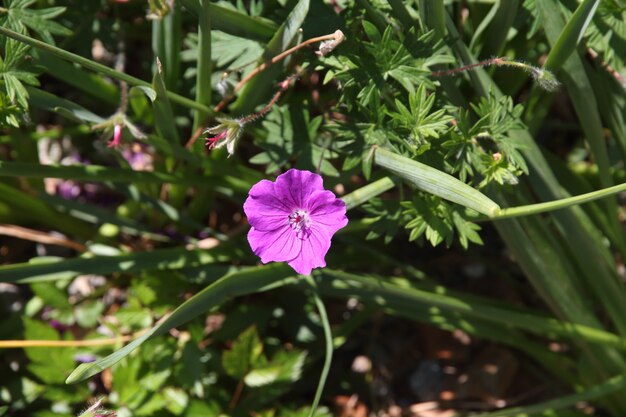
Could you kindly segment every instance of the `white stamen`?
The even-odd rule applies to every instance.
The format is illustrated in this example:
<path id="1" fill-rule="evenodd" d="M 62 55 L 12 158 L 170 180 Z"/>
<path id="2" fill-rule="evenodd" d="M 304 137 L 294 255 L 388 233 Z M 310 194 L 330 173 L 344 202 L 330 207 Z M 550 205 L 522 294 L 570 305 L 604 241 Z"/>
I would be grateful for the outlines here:
<path id="1" fill-rule="evenodd" d="M 298 209 L 291 213 L 288 217 L 288 221 L 291 228 L 295 231 L 298 238 L 304 240 L 308 239 L 310 232 L 310 223 L 311 223 L 308 212 L 304 210 Z"/>

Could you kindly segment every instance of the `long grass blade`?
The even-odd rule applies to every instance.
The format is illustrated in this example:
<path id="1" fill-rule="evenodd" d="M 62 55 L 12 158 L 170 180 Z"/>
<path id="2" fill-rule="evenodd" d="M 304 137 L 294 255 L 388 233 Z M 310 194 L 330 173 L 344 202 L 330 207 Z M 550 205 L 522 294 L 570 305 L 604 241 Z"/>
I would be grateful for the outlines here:
<path id="1" fill-rule="evenodd" d="M 115 70 L 91 60 L 65 50 L 11 30 L 4 27 L 0 27 L 0 34 L 31 46 L 39 50 L 48 52 L 60 58 L 79 65 L 86 68 L 121 81 L 124 81 L 133 86 L 142 86 L 151 88 L 150 83 L 124 73 Z M 212 109 L 195 102 L 187 98 L 170 91 L 166 93 L 172 101 L 189 108 L 206 112 L 211 113 Z"/>
<path id="2" fill-rule="evenodd" d="M 486 413 L 475 415 L 475 417 L 502 417 L 513 416 L 522 417 L 542 413 L 549 413 L 554 416 L 556 411 L 571 407 L 582 402 L 595 400 L 624 389 L 626 385 L 626 374 L 622 374 L 611 378 L 604 382 L 596 385 L 581 392 L 561 397 L 534 405 L 505 409 L 494 412 Z"/>
<path id="3" fill-rule="evenodd" d="M 173 313 L 129 344 L 106 357 L 91 363 L 81 364 L 68 376 L 66 383 L 70 384 L 82 381 L 114 365 L 146 341 L 164 334 L 173 328 L 181 325 L 232 298 L 243 295 L 262 292 L 293 282 L 293 271 L 287 266 L 282 264 L 254 268 L 244 271 L 228 274 L 195 295 L 179 306 Z"/>
<path id="4" fill-rule="evenodd" d="M 577 8 L 573 15 L 567 22 L 556 39 L 551 35 L 552 48 L 545 62 L 544 67 L 555 70 L 561 67 L 576 49 L 593 17 L 597 8 L 601 0 L 584 0 Z M 560 15 L 560 10 L 556 7 L 549 5 L 550 11 L 544 10 L 542 15 L 545 20 L 548 16 L 556 18 Z M 537 5 L 540 9 L 544 6 L 540 0 Z M 553 29 L 557 30 L 561 25 Z M 546 22 L 548 25 L 553 23 Z"/>
<path id="5" fill-rule="evenodd" d="M 132 273 L 143 271 L 160 271 L 181 269 L 206 265 L 229 260 L 229 250 L 214 249 L 210 251 L 197 249 L 182 248 L 161 249 L 148 252 L 139 252 L 128 254 L 112 256 L 98 256 L 87 258 L 77 258 L 41 263 L 24 263 L 0 266 L 0 282 L 28 283 L 71 278 L 82 274 L 99 274 L 103 275 L 115 272 Z"/>
<path id="6" fill-rule="evenodd" d="M 479 191 L 446 173 L 382 148 L 376 148 L 374 152 L 374 163 L 382 167 L 386 170 L 406 180 L 419 189 L 447 200 L 475 210 L 490 217 L 498 213 L 500 209 L 498 204 Z"/>

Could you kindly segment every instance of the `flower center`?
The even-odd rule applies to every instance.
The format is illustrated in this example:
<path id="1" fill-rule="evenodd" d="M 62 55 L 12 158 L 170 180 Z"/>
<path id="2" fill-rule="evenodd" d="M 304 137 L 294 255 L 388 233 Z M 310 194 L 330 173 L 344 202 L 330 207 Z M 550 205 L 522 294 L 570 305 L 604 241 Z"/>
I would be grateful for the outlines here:
<path id="1" fill-rule="evenodd" d="M 299 209 L 296 210 L 288 216 L 288 222 L 291 227 L 296 233 L 297 237 L 303 240 L 309 239 L 310 231 L 310 225 L 311 221 L 308 212 L 304 210 Z"/>

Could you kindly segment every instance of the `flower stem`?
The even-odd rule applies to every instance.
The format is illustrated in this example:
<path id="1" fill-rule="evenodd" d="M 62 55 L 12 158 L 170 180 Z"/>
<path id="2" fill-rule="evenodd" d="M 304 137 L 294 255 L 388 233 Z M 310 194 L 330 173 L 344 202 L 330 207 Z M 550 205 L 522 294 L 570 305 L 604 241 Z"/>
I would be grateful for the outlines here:
<path id="1" fill-rule="evenodd" d="M 550 76 L 550 82 L 556 83 L 553 85 L 547 85 L 542 82 L 550 73 L 544 69 L 539 68 L 521 61 L 512 60 L 506 57 L 494 57 L 480 62 L 471 64 L 457 68 L 431 72 L 431 75 L 435 77 L 448 76 L 456 75 L 460 73 L 476 69 L 476 68 L 492 66 L 492 65 L 513 67 L 521 69 L 531 74 L 539 83 L 542 88 L 549 90 L 554 89 L 554 86 L 558 85 L 558 81 L 554 80 Z"/>
<path id="2" fill-rule="evenodd" d="M 481 67 L 486 67 L 492 65 L 501 65 L 504 60 L 503 58 L 493 58 L 479 62 L 471 64 L 457 68 L 445 70 L 431 72 L 431 75 L 435 77 L 447 76 L 454 75 L 471 70 Z"/>
<path id="3" fill-rule="evenodd" d="M 497 220 L 543 213 L 557 210 L 593 201 L 602 198 L 608 197 L 620 192 L 626 191 L 626 182 L 618 185 L 587 193 L 554 201 L 509 208 L 502 208 L 492 216 L 490 216 L 490 220 Z"/>
<path id="4" fill-rule="evenodd" d="M 345 202 L 347 210 L 354 208 L 370 200 L 376 196 L 394 187 L 394 183 L 390 177 L 384 177 L 376 181 L 354 191 L 342 197 L 342 200 Z"/>
<path id="5" fill-rule="evenodd" d="M 129 85 L 138 86 L 151 87 L 151 84 L 147 82 L 124 73 L 120 72 L 76 54 L 69 52 L 57 47 L 13 31 L 4 27 L 0 27 L 0 34 L 11 38 L 35 48 L 52 54 L 67 61 L 81 65 L 83 67 L 111 77 L 121 81 L 126 81 Z M 176 103 L 189 108 L 211 114 L 212 112 L 211 108 L 170 91 L 165 92 L 169 99 Z"/>
<path id="6" fill-rule="evenodd" d="M 312 405 L 308 417 L 313 417 L 317 410 L 330 368 L 332 362 L 333 350 L 333 345 L 332 334 L 326 310 L 322 300 L 319 296 L 317 285 L 312 277 L 309 275 L 305 277 L 306 282 L 311 286 L 313 295 L 320 317 L 324 332 L 325 340 L 325 357 L 323 367 Z"/>
<path id="7" fill-rule="evenodd" d="M 259 118 L 265 116 L 276 103 L 281 96 L 283 92 L 287 90 L 292 80 L 298 77 L 300 74 L 294 74 L 284 80 L 279 84 L 280 86 L 279 90 L 275 93 L 271 100 L 258 112 L 239 119 L 240 124 L 246 124 Z"/>

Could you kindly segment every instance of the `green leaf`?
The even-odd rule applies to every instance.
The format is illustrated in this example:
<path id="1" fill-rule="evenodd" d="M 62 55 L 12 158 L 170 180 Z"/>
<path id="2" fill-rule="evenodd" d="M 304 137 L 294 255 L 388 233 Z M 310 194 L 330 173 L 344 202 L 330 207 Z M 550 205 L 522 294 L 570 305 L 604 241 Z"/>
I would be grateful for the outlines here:
<path id="1" fill-rule="evenodd" d="M 0 26 L 0 34 L 36 48 L 36 49 L 48 52 L 67 61 L 75 63 L 92 70 L 119 80 L 124 81 L 133 86 L 144 86 L 151 87 L 150 83 L 131 76 L 125 73 L 120 72 L 78 55 L 65 50 L 16 32 L 4 27 Z M 189 108 L 204 111 L 211 114 L 213 110 L 208 107 L 195 102 L 194 101 L 167 90 L 167 95 L 172 101 Z"/>
<path id="2" fill-rule="evenodd" d="M 246 375 L 251 368 L 257 363 L 263 351 L 263 345 L 260 340 L 255 326 L 251 326 L 237 337 L 237 338 L 232 344 L 231 349 L 223 353 L 222 360 L 222 365 L 226 373 L 230 376 L 238 380 Z"/>
<path id="3" fill-rule="evenodd" d="M 23 109 L 28 109 L 28 100 L 29 96 L 23 83 L 34 85 L 40 85 L 30 66 L 26 62 L 26 54 L 30 48 L 26 45 L 20 43 L 12 39 L 7 39 L 5 48 L 4 59 L 0 59 L 0 79 L 3 83 L 10 101 L 19 104 Z"/>
<path id="4" fill-rule="evenodd" d="M 110 82 L 105 80 L 104 77 L 85 71 L 80 67 L 63 60 L 49 53 L 43 52 L 39 54 L 37 63 L 45 68 L 46 73 L 74 87 L 87 94 L 105 102 L 113 108 L 118 107 L 120 98 L 118 90 L 115 85 Z"/>
<path id="5" fill-rule="evenodd" d="M 66 7 L 54 7 L 42 9 L 33 9 L 27 8 L 34 3 L 34 1 L 11 1 L 6 3 L 7 8 L 5 14 L 0 15 L 0 25 L 5 26 L 17 32 L 25 32 L 29 29 L 38 34 L 46 43 L 54 44 L 54 40 L 52 35 L 61 35 L 68 36 L 72 34 L 72 31 L 57 23 L 51 20 L 56 17 L 65 12 Z"/>
<path id="6" fill-rule="evenodd" d="M 85 238 L 93 236 L 95 230 L 91 226 L 68 215 L 57 211 L 44 202 L 39 199 L 0 182 L 0 202 L 4 202 L 9 207 L 21 216 L 33 222 L 51 227 L 59 231 Z"/>
<path id="7" fill-rule="evenodd" d="M 245 375 L 244 382 L 251 387 L 258 387 L 275 383 L 294 382 L 300 378 L 306 356 L 306 352 L 293 351 L 287 352 L 283 351 L 279 351 L 270 362 L 265 365 L 255 367 Z"/>
<path id="8" fill-rule="evenodd" d="M 134 90 L 138 90 L 140 91 L 152 102 L 154 102 L 157 98 L 157 93 L 153 88 L 146 86 L 135 86 L 130 89 L 131 94 Z"/>
<path id="9" fill-rule="evenodd" d="M 73 356 L 75 352 L 75 348 L 55 349 L 36 347 L 25 348 L 25 352 L 29 359 L 28 370 L 40 380 L 47 384 L 55 384 L 62 383 L 66 376 L 68 370 L 75 364 Z M 35 320 L 24 318 L 25 329 L 24 336 L 25 340 L 60 340 L 59 333 L 47 323 Z"/>

